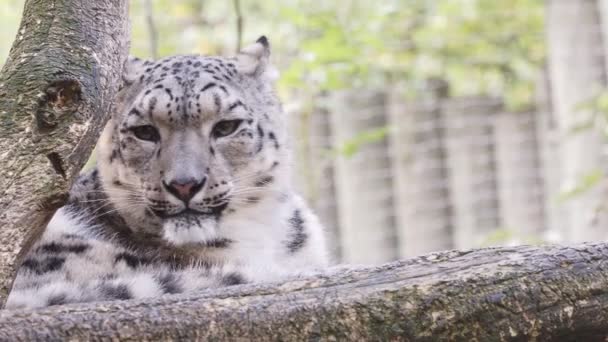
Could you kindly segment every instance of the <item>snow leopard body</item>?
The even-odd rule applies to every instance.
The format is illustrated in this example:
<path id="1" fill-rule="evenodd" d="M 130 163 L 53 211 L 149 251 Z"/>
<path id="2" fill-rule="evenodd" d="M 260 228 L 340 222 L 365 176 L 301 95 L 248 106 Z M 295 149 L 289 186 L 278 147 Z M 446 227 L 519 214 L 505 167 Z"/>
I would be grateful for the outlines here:
<path id="1" fill-rule="evenodd" d="M 116 108 L 98 143 L 96 167 L 81 176 L 72 187 L 68 203 L 57 212 L 41 237 L 24 257 L 7 301 L 7 308 L 42 307 L 67 303 L 146 298 L 251 282 L 273 281 L 322 269 L 328 264 L 323 227 L 303 200 L 294 192 L 290 179 L 290 164 L 284 113 L 273 89 L 274 71 L 269 62 L 269 43 L 262 36 L 256 43 L 245 48 L 235 57 L 174 56 L 156 61 L 146 61 L 130 58 L 125 67 L 124 86 L 118 96 Z"/>

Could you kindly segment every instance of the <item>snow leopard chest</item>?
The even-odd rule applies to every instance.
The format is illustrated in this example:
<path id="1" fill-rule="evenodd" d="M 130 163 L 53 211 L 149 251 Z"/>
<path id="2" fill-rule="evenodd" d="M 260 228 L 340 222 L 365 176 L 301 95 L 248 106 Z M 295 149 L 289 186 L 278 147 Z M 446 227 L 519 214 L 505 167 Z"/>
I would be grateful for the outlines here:
<path id="1" fill-rule="evenodd" d="M 67 303 L 112 300 L 141 299 L 167 294 L 185 293 L 210 288 L 236 285 L 244 283 L 279 280 L 289 275 L 322 267 L 326 264 L 325 256 L 311 249 L 318 238 L 311 226 L 306 227 L 304 219 L 314 223 L 314 217 L 308 218 L 306 211 L 295 203 L 277 206 L 275 202 L 263 203 L 252 210 L 263 217 L 274 217 L 274 222 L 252 220 L 250 211 L 234 212 L 226 216 L 221 228 L 230 233 L 201 245 L 175 247 L 168 244 L 157 236 L 133 233 L 119 216 L 113 214 L 111 205 L 106 204 L 95 170 L 79 179 L 73 190 L 72 200 L 55 215 L 39 242 L 34 245 L 23 261 L 7 303 L 7 307 L 40 307 Z M 289 201 L 280 198 L 282 205 Z"/>

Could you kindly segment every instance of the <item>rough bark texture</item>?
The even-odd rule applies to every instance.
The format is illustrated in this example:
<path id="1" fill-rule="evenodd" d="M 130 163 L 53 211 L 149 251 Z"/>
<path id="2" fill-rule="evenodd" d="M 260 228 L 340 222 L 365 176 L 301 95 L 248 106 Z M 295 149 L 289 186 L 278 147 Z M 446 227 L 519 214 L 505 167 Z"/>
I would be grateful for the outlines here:
<path id="1" fill-rule="evenodd" d="M 588 244 L 575 247 L 521 247 L 438 253 L 373 268 L 352 270 L 274 286 L 245 285 L 187 295 L 168 296 L 147 300 L 98 303 L 53 307 L 37 311 L 0 311 L 0 340 L 193 340 L 311 340 L 498 341 L 590 341 L 603 340 L 608 334 L 608 244 Z"/>
<path id="2" fill-rule="evenodd" d="M 0 74 L 0 304 L 3 303 L 12 281 L 15 263 L 24 241 L 31 241 L 65 199 L 68 187 L 88 158 L 110 110 L 112 99 L 119 84 L 120 71 L 128 52 L 128 13 L 126 0 L 27 0 L 25 6 L 22 22 L 8 59 Z"/>

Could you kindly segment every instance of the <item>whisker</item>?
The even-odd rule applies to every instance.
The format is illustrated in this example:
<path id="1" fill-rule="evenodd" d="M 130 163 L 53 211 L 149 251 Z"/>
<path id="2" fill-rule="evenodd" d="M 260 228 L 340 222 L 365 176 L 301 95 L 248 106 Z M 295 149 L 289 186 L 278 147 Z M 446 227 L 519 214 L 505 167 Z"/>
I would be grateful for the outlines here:
<path id="1" fill-rule="evenodd" d="M 233 196 L 237 195 L 254 193 L 265 192 L 276 193 L 280 193 L 281 191 L 282 190 L 265 187 L 250 187 L 248 188 L 237 189 L 232 191 L 231 191 L 229 195 L 233 195 Z"/>
<path id="2" fill-rule="evenodd" d="M 97 214 L 93 217 L 96 219 L 112 213 L 116 212 L 120 210 L 128 209 L 138 207 L 141 205 L 139 204 L 134 204 L 126 206 L 119 208 L 114 208 L 105 212 L 100 214 Z"/>

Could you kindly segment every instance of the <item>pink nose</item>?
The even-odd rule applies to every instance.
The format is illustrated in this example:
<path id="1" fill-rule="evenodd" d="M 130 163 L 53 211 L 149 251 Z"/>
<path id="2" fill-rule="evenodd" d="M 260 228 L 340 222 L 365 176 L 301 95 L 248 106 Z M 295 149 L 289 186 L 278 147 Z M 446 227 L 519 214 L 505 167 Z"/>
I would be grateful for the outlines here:
<path id="1" fill-rule="evenodd" d="M 191 183 L 181 184 L 173 182 L 171 185 L 177 192 L 180 196 L 181 197 L 187 197 L 191 195 L 192 191 L 191 192 L 192 189 L 195 185 L 195 183 Z"/>
<path id="2" fill-rule="evenodd" d="M 186 181 L 173 181 L 168 184 L 163 183 L 168 191 L 176 197 L 184 202 L 188 202 L 191 198 L 195 196 L 205 184 L 206 178 L 201 181 L 192 180 Z"/>

